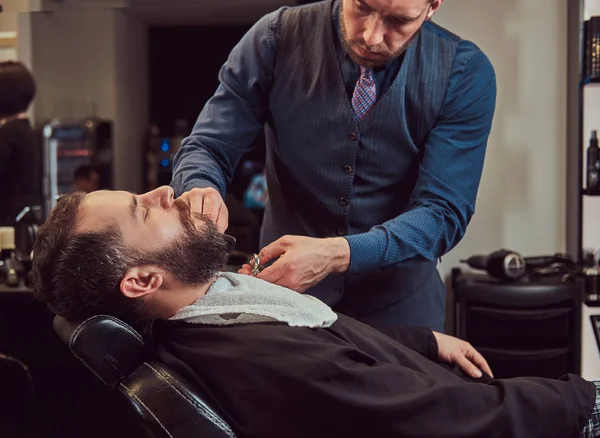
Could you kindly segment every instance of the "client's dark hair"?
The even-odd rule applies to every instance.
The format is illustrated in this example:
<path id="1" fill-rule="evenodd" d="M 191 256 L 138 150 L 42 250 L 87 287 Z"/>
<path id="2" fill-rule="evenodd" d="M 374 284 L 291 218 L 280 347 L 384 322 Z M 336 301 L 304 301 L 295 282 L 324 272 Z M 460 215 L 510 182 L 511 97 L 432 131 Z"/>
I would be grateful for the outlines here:
<path id="1" fill-rule="evenodd" d="M 79 207 L 86 193 L 77 192 L 61 198 L 45 222 L 40 228 L 33 250 L 33 264 L 34 288 L 36 297 L 47 304 L 53 312 L 71 320 L 83 319 L 100 314 L 112 315 L 138 327 L 149 321 L 140 299 L 127 298 L 120 292 L 120 282 L 133 263 L 124 245 L 117 225 L 111 226 L 99 231 L 73 234 Z"/>
<path id="2" fill-rule="evenodd" d="M 5 61 L 0 63 L 0 96 L 3 96 L 0 100 L 0 118 L 4 118 L 16 115 L 27 111 L 36 94 L 36 84 L 32 74 L 25 65 L 17 61 Z"/>

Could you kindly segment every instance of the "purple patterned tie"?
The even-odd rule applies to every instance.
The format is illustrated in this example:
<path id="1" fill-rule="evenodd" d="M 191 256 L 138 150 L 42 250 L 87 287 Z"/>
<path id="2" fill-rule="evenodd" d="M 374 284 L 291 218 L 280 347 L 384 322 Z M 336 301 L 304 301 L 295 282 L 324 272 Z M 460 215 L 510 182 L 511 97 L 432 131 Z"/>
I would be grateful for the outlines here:
<path id="1" fill-rule="evenodd" d="M 357 122 L 361 120 L 373 106 L 376 100 L 376 85 L 373 76 L 373 70 L 360 66 L 361 74 L 354 91 L 352 100 L 352 104 L 355 114 L 355 118 Z"/>

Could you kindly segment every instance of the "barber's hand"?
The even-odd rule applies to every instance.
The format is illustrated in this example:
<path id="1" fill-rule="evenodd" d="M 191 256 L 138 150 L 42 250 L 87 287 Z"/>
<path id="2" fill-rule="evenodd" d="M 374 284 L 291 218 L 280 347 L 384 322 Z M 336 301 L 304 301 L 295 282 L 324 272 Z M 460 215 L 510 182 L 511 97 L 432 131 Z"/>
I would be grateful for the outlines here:
<path id="1" fill-rule="evenodd" d="M 215 223 L 217 227 L 221 232 L 225 232 L 228 227 L 228 210 L 220 194 L 216 189 L 210 187 L 208 188 L 196 188 L 184 193 L 178 198 L 188 204 L 192 213 L 198 213 L 206 216 Z"/>
<path id="2" fill-rule="evenodd" d="M 313 238 L 301 236 L 284 236 L 261 250 L 259 256 L 261 265 L 278 258 L 272 265 L 264 269 L 257 277 L 275 284 L 286 287 L 301 293 L 318 283 L 331 273 L 343 273 L 347 271 L 350 261 L 350 249 L 347 240 L 343 238 Z M 246 263 L 238 272 L 244 274 L 251 275 L 252 267 Z"/>
<path id="3" fill-rule="evenodd" d="M 475 378 L 482 378 L 482 371 L 493 377 L 491 370 L 487 362 L 481 354 L 467 342 L 460 339 L 443 334 L 434 331 L 433 333 L 437 341 L 439 353 L 438 359 L 445 362 L 458 365 L 464 372 Z"/>

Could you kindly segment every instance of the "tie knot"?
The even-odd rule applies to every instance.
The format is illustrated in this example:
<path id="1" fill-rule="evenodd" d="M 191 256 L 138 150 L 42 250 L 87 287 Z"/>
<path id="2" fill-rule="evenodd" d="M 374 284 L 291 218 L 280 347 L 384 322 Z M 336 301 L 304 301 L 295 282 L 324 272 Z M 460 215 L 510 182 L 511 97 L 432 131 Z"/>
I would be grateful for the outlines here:
<path id="1" fill-rule="evenodd" d="M 374 72 L 373 73 L 373 69 L 369 68 L 367 68 L 362 66 L 360 67 L 361 71 L 361 75 L 363 76 L 372 77 Z"/>
<path id="2" fill-rule="evenodd" d="M 368 113 L 375 103 L 377 93 L 376 84 L 374 78 L 374 73 L 372 69 L 367 68 L 360 66 L 361 75 L 356 84 L 352 100 L 352 104 L 355 114 L 356 121 L 360 121 Z"/>

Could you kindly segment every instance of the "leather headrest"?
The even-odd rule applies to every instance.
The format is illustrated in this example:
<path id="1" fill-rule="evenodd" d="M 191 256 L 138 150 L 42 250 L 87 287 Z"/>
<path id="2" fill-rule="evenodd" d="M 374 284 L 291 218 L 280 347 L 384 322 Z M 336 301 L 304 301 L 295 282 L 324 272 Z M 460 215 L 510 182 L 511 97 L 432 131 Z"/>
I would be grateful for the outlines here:
<path id="1" fill-rule="evenodd" d="M 59 337 L 65 342 L 76 357 L 80 360 L 107 385 L 113 387 L 117 385 L 144 362 L 145 346 L 143 339 L 133 328 L 116 318 L 110 316 L 101 315 L 90 318 L 80 323 L 69 321 L 59 316 L 55 317 L 53 323 L 54 328 Z"/>

